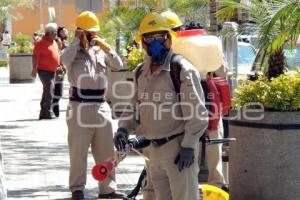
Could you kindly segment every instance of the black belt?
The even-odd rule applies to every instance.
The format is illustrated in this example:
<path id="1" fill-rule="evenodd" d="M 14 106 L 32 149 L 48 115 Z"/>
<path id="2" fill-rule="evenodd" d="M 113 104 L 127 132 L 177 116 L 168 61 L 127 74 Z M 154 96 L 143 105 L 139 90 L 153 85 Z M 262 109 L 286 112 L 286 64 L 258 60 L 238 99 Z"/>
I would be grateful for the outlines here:
<path id="1" fill-rule="evenodd" d="M 177 134 L 164 138 L 158 139 L 152 139 L 150 140 L 152 144 L 154 144 L 156 146 L 161 146 L 175 138 L 184 134 L 182 133 L 184 132 Z"/>
<path id="2" fill-rule="evenodd" d="M 88 89 L 80 89 L 75 87 L 71 87 L 70 90 L 70 98 L 69 96 L 70 101 L 85 102 L 97 102 L 101 103 L 105 102 L 105 89 L 96 90 Z"/>

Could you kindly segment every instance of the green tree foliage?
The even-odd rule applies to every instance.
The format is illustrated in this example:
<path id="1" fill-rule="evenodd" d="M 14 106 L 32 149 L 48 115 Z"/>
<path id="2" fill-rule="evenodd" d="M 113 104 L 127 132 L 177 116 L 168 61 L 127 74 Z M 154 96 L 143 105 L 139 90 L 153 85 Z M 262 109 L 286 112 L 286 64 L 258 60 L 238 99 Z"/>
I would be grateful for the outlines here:
<path id="1" fill-rule="evenodd" d="M 10 16 L 14 19 L 21 16 L 14 14 L 16 15 L 10 15 L 13 7 L 14 9 L 18 7 L 24 7 L 28 6 L 29 7 L 33 6 L 34 2 L 34 0 L 1 0 L 0 3 L 0 22 L 2 22 L 7 19 L 8 16 Z"/>
<path id="2" fill-rule="evenodd" d="M 143 17 L 145 16 L 146 12 L 144 8 L 139 8 L 133 9 L 125 7 L 119 7 L 115 8 L 105 16 L 101 19 L 100 23 L 101 31 L 100 29 L 100 34 L 109 40 L 108 42 L 112 44 L 118 36 L 119 38 L 120 34 L 124 35 L 127 41 L 127 43 L 134 38 L 139 26 L 139 24 Z"/>
<path id="3" fill-rule="evenodd" d="M 128 44 L 133 40 L 138 30 L 140 22 L 146 14 L 150 11 L 154 11 L 161 12 L 169 8 L 180 15 L 185 17 L 188 20 L 196 20 L 206 24 L 208 17 L 207 4 L 208 6 L 208 0 L 166 0 L 162 1 L 162 6 L 161 8 L 158 6 L 161 0 L 139 0 L 137 4 L 132 4 L 130 0 L 125 0 L 118 4 L 108 13 L 100 20 L 101 33 L 100 34 L 110 40 L 109 42 L 112 44 L 116 38 L 120 36 L 120 34 L 125 35 Z"/>

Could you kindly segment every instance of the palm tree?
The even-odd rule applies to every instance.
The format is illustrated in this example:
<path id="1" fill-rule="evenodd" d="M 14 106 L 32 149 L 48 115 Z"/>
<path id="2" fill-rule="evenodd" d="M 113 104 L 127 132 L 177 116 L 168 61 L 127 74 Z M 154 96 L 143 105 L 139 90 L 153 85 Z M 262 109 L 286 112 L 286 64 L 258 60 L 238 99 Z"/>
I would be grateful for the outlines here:
<path id="1" fill-rule="evenodd" d="M 286 59 L 283 52 L 284 46 L 288 43 L 292 41 L 292 44 L 297 39 L 300 32 L 300 15 L 299 4 L 297 0 L 252 0 L 251 4 L 239 3 L 233 0 L 221 0 L 224 5 L 219 11 L 218 15 L 225 19 L 229 17 L 233 10 L 238 8 L 247 10 L 251 18 L 256 22 L 258 30 L 259 38 L 259 46 L 260 50 L 259 54 L 263 54 L 262 58 L 261 65 L 266 64 L 266 76 L 269 78 L 275 77 L 283 73 L 286 67 Z"/>
<path id="2" fill-rule="evenodd" d="M 270 15 L 266 17 L 264 22 L 262 25 L 262 36 L 261 41 L 266 47 L 269 51 L 271 55 L 269 61 L 269 68 L 267 76 L 270 77 L 275 77 L 282 73 L 286 66 L 285 58 L 283 52 L 283 47 L 290 43 L 291 45 L 295 45 L 299 35 L 300 31 L 300 26 L 299 22 L 300 18 L 300 14 L 299 1 L 295 0 L 275 0 L 269 4 L 271 10 Z M 267 44 L 266 42 L 270 40 L 271 37 L 273 39 Z"/>
<path id="3" fill-rule="evenodd" d="M 209 5 L 210 11 L 210 31 L 213 33 L 217 33 L 218 29 L 218 25 L 217 14 L 218 1 L 216 0 L 210 0 L 210 7 Z"/>

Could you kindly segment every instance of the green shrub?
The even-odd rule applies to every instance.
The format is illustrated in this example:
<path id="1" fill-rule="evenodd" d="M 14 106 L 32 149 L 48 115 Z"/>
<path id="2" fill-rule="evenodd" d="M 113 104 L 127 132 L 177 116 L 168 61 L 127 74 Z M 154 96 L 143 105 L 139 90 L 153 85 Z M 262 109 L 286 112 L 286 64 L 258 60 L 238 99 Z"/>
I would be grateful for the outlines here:
<path id="1" fill-rule="evenodd" d="M 145 55 L 145 52 L 141 49 L 134 48 L 130 48 L 130 51 L 128 55 L 127 64 L 130 70 L 132 71 L 136 68 L 139 63 L 142 63 Z"/>
<path id="2" fill-rule="evenodd" d="M 235 91 L 237 95 L 233 100 L 233 107 L 236 108 L 243 107 L 245 104 L 253 102 L 259 102 L 264 106 L 266 110 L 281 111 L 296 111 L 300 110 L 300 70 L 294 72 L 288 72 L 270 80 L 266 78 L 261 76 L 258 80 L 254 81 L 247 81 L 238 87 Z"/>
<path id="3" fill-rule="evenodd" d="M 22 34 L 23 33 L 18 33 L 16 36 L 15 40 L 16 44 L 11 47 L 8 51 L 9 54 L 16 53 L 32 53 L 33 49 L 33 45 L 30 40 L 30 36 Z"/>
<path id="4" fill-rule="evenodd" d="M 0 61 L 0 67 L 6 67 L 7 66 L 7 62 L 5 61 Z"/>

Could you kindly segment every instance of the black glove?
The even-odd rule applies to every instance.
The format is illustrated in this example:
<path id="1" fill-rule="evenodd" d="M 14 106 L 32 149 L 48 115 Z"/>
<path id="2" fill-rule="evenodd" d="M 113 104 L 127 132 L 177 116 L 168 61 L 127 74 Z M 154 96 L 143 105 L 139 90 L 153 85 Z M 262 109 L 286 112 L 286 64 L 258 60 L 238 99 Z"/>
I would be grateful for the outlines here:
<path id="1" fill-rule="evenodd" d="M 150 144 L 150 140 L 149 140 L 142 136 L 137 136 L 139 137 L 133 138 L 128 140 L 129 145 L 134 148 L 137 149 L 142 149 L 148 147 Z"/>
<path id="2" fill-rule="evenodd" d="M 178 168 L 180 172 L 185 168 L 189 168 L 193 163 L 194 161 L 194 149 L 190 148 L 180 147 L 179 153 L 178 154 L 174 162 L 176 164 L 178 164 Z"/>
<path id="3" fill-rule="evenodd" d="M 121 127 L 120 129 L 119 127 L 114 138 L 114 144 L 118 151 L 124 151 L 125 149 L 125 147 L 128 142 L 128 133 L 126 129 Z"/>

